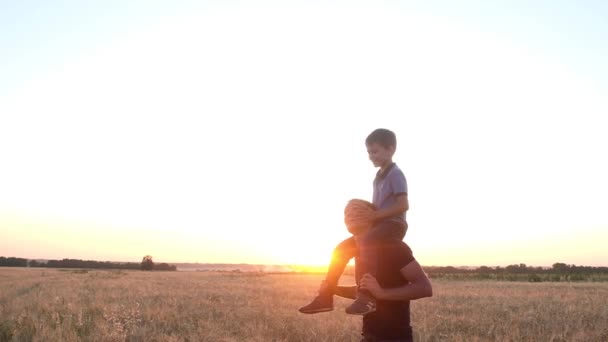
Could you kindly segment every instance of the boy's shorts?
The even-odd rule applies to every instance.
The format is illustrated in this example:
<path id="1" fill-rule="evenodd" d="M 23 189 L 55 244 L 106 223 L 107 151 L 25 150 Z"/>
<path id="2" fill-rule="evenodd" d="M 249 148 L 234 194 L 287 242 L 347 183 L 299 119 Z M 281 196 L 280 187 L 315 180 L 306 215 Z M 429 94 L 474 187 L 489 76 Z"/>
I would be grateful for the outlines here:
<path id="1" fill-rule="evenodd" d="M 402 241 L 407 231 L 408 227 L 407 222 L 403 220 L 396 218 L 391 219 L 387 219 L 380 222 L 373 226 L 369 231 L 362 235 L 362 239 L 369 241 L 371 240 L 376 241 Z"/>

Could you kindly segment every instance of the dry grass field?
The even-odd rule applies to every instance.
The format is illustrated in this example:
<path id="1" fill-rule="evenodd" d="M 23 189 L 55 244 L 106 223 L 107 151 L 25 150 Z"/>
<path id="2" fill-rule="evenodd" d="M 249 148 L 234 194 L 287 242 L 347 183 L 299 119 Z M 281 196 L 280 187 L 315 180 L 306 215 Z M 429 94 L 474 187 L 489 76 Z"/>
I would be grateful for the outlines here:
<path id="1" fill-rule="evenodd" d="M 300 315 L 296 309 L 310 300 L 322 276 L 314 275 L 194 272 L 160 272 L 0 268 L 0 341 L 264 341 L 358 341 L 362 319 L 344 314 L 347 300 L 338 300 L 336 311 L 314 315 Z M 608 341 L 608 283 L 540 283 L 441 281 L 433 281 L 435 296 L 412 303 L 412 319 L 417 341 Z"/>

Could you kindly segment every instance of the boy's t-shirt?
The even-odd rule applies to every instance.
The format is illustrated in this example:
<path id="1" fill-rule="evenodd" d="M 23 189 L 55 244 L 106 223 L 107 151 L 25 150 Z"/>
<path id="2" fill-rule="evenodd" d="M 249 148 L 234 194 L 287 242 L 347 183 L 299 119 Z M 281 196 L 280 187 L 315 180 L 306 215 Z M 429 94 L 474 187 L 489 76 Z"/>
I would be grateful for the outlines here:
<path id="1" fill-rule="evenodd" d="M 377 300 L 376 311 L 368 314 L 363 317 L 363 333 L 373 336 L 378 339 L 384 340 L 397 339 L 411 339 L 412 331 L 410 324 L 410 301 L 391 301 Z M 392 288 L 404 286 L 410 282 L 401 274 L 401 269 L 406 266 L 415 259 L 411 250 L 408 245 L 403 242 L 396 242 L 385 246 L 379 256 L 378 270 L 376 278 L 381 287 L 386 288 Z"/>
<path id="2" fill-rule="evenodd" d="M 396 203 L 396 197 L 402 194 L 406 194 L 408 191 L 406 178 L 400 168 L 394 163 L 393 163 L 384 170 L 377 173 L 373 183 L 373 203 L 377 208 L 382 209 L 389 207 Z M 396 217 L 405 221 L 405 213 L 404 213 Z"/>

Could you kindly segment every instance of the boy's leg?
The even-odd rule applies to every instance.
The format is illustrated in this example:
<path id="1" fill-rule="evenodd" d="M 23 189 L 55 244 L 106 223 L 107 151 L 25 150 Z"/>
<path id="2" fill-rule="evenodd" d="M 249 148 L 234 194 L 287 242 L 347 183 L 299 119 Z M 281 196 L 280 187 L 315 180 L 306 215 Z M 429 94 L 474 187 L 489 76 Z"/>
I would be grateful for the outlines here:
<path id="1" fill-rule="evenodd" d="M 357 255 L 357 246 L 354 235 L 349 238 L 344 240 L 336 246 L 333 252 L 326 278 L 326 284 L 332 292 L 338 284 L 339 280 L 345 269 L 349 261 Z"/>
<path id="2" fill-rule="evenodd" d="M 368 273 L 375 277 L 377 272 L 378 255 L 381 251 L 384 244 L 402 241 L 405 235 L 407 229 L 407 225 L 404 221 L 396 220 L 387 220 L 380 223 L 361 236 L 357 236 L 356 243 L 359 249 L 359 258 L 357 267 L 361 267 L 360 269 L 361 275 Z"/>
<path id="3" fill-rule="evenodd" d="M 387 220 L 370 229 L 367 233 L 357 236 L 356 242 L 359 250 L 359 257 L 356 261 L 356 268 L 357 280 L 367 272 L 376 278 L 377 275 L 378 253 L 380 253 L 384 244 L 402 240 L 407 229 L 407 225 L 404 221 L 392 220 Z M 357 298 L 351 305 L 346 308 L 346 313 L 353 314 L 364 315 L 375 310 L 375 301 L 372 295 L 368 291 L 362 290 L 357 291 Z"/>
<path id="4" fill-rule="evenodd" d="M 333 297 L 339 280 L 349 260 L 355 256 L 357 252 L 357 246 L 354 237 L 350 237 L 337 245 L 333 252 L 326 278 L 320 289 L 317 297 L 315 297 L 311 303 L 299 309 L 300 312 L 305 313 L 315 313 L 329 311 L 333 310 Z"/>

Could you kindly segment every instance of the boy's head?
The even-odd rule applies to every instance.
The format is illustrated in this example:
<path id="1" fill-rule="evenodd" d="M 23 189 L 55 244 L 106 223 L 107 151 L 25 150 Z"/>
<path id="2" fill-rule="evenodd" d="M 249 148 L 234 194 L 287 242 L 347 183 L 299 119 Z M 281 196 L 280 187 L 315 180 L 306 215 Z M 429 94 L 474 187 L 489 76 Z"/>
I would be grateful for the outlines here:
<path id="1" fill-rule="evenodd" d="M 384 167 L 391 163 L 393 155 L 396 149 L 396 135 L 391 130 L 379 128 L 370 133 L 366 139 L 366 145 L 369 157 L 369 158 L 376 167 Z"/>

